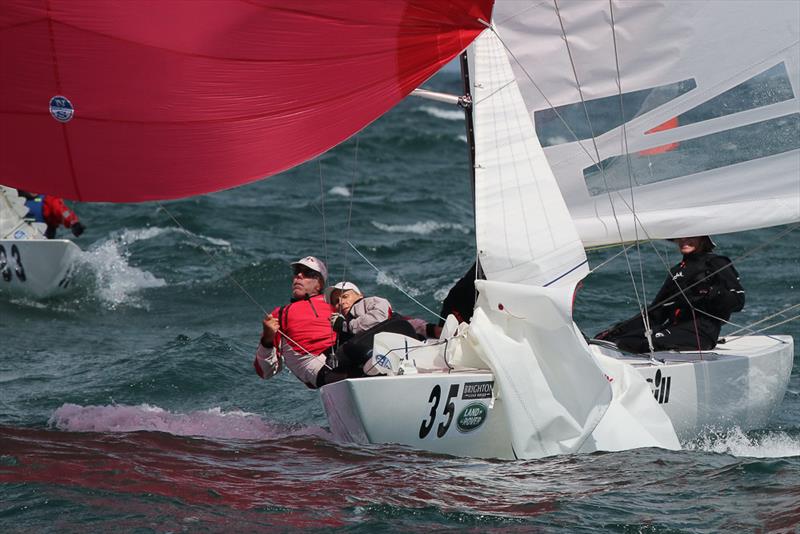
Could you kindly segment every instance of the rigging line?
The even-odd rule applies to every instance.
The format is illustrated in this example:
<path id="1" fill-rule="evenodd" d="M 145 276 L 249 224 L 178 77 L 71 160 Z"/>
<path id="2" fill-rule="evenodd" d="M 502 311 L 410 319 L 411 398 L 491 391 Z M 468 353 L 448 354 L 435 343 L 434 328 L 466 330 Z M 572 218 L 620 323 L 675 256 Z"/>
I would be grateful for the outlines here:
<path id="1" fill-rule="evenodd" d="M 493 26 L 486 26 L 493 31 L 509 55 L 515 62 L 531 84 L 536 89 L 567 131 L 569 132 L 574 140 L 592 162 L 594 166 L 598 166 L 598 162 L 594 160 L 592 155 L 583 144 L 578 136 L 558 110 L 535 81 L 522 62 L 516 56 L 510 48 L 503 40 L 501 36 L 496 32 Z"/>
<path id="2" fill-rule="evenodd" d="M 240 284 L 232 274 L 228 273 L 225 275 L 230 278 L 237 287 L 266 315 L 267 313 L 266 309 Z M 169 217 L 174 221 L 177 226 L 187 234 L 193 236 L 195 235 L 188 231 L 166 207 L 161 202 L 157 202 L 157 205 L 166 212 Z M 220 267 L 219 261 L 204 248 L 200 247 L 201 250 L 219 267 Z"/>
<path id="3" fill-rule="evenodd" d="M 624 253 L 624 250 L 632 248 L 635 245 L 632 244 L 628 245 L 622 245 L 623 250 L 621 250 L 610 258 L 595 267 L 588 272 L 591 274 L 603 267 Z M 618 245 L 613 245 L 616 246 Z"/>
<path id="4" fill-rule="evenodd" d="M 732 336 L 736 335 L 740 332 L 747 330 L 751 330 L 753 327 L 771 319 L 779 315 L 781 315 L 795 308 L 800 307 L 800 303 L 794 304 L 760 320 L 745 326 L 741 326 L 737 324 L 730 322 L 728 323 L 734 326 L 741 327 L 737 330 L 726 335 Z"/>
<path id="5" fill-rule="evenodd" d="M 755 333 L 760 333 L 772 328 L 776 327 L 789 322 L 796 320 L 800 318 L 800 314 L 785 320 L 768 326 L 760 329 L 754 332 Z M 771 337 L 773 336 L 769 336 L 767 337 Z"/>
<path id="6" fill-rule="evenodd" d="M 321 205 L 321 209 L 323 237 L 323 245 L 325 261 L 326 265 L 330 264 L 329 263 L 327 241 L 326 229 L 325 206 L 325 196 L 323 174 L 322 165 L 322 161 L 318 160 L 319 168 L 320 187 Z"/>
<path id="7" fill-rule="evenodd" d="M 618 45 L 616 37 L 616 29 L 613 5 L 612 1 L 609 0 L 609 8 L 612 38 L 614 49 L 615 68 L 618 91 L 618 98 L 620 110 L 621 129 L 622 137 L 622 149 L 625 159 L 629 183 L 629 187 L 631 202 L 631 212 L 633 220 L 634 233 L 639 267 L 639 274 L 641 282 L 642 298 L 640 305 L 640 310 L 644 309 L 644 314 L 643 318 L 646 331 L 650 331 L 650 323 L 646 304 L 647 300 L 645 278 L 644 274 L 642 253 L 639 242 L 639 230 L 636 221 L 634 186 L 633 174 L 631 165 L 630 154 L 627 136 L 627 125 L 625 111 L 619 62 L 619 54 Z M 648 343 L 650 343 L 650 339 L 648 335 Z"/>
<path id="8" fill-rule="evenodd" d="M 584 114 L 592 139 L 592 145 L 594 149 L 597 160 L 597 167 L 601 174 L 619 237 L 620 242 L 624 241 L 618 216 L 609 189 L 605 170 L 600 163 L 601 159 L 596 139 L 581 85 L 578 76 L 576 67 L 564 24 L 558 4 L 558 0 L 553 0 L 567 52 L 570 62 L 574 78 L 580 98 Z M 626 249 L 623 249 L 624 254 L 629 273 L 639 308 L 645 322 L 645 326 L 647 326 L 647 319 L 644 314 L 645 305 L 640 297 L 630 260 L 627 253 Z M 649 336 L 646 336 L 649 344 Z"/>
<path id="9" fill-rule="evenodd" d="M 723 323 L 727 324 L 741 328 L 736 332 L 748 330 L 751 334 L 755 334 L 759 332 L 750 327 L 754 325 L 747 325 L 743 326 L 722 318 L 714 315 L 698 308 L 697 307 L 696 311 L 702 314 L 712 318 L 718 320 Z M 781 340 L 773 336 L 767 335 L 765 336 L 774 340 L 782 342 Z M 699 330 L 695 323 L 695 333 L 698 334 Z M 755 324 L 763 322 L 767 319 L 764 319 Z M 735 335 L 733 334 L 726 334 L 729 335 Z M 693 311 L 693 317 L 694 315 L 694 309 Z"/>
<path id="10" fill-rule="evenodd" d="M 350 199 L 347 222 L 345 241 L 350 243 L 351 224 L 356 183 L 357 179 L 358 161 L 359 137 L 360 136 L 356 135 L 354 153 L 353 174 L 350 191 Z M 348 249 L 344 248 L 344 256 L 342 281 L 347 281 L 347 272 L 349 256 Z"/>
<path id="11" fill-rule="evenodd" d="M 430 313 L 434 316 L 444 321 L 445 319 L 435 312 L 431 310 L 412 296 L 402 288 L 390 277 L 373 264 L 369 259 L 365 257 L 351 241 L 347 241 L 351 248 L 378 273 L 383 275 L 391 282 L 394 287 L 400 291 L 411 300 L 419 306 Z"/>

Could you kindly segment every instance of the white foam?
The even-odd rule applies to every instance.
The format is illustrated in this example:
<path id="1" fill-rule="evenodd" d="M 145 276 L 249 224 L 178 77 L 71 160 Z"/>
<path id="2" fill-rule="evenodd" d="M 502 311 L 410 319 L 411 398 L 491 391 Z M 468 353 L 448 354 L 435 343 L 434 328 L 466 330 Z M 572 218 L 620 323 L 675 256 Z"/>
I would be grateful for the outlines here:
<path id="1" fill-rule="evenodd" d="M 380 222 L 372 221 L 373 226 L 383 231 L 391 233 L 409 233 L 421 235 L 428 235 L 432 233 L 444 230 L 455 230 L 465 234 L 471 231 L 461 224 L 453 223 L 446 223 L 430 221 L 422 221 L 407 225 L 388 225 Z"/>
<path id="2" fill-rule="evenodd" d="M 405 285 L 398 279 L 382 272 L 379 272 L 377 276 L 376 281 L 379 285 L 383 285 L 401 289 L 401 290 L 414 297 L 419 296 L 420 292 L 416 289 Z"/>
<path id="3" fill-rule="evenodd" d="M 330 189 L 329 194 L 335 195 L 343 197 L 350 197 L 351 193 L 349 189 L 343 186 L 336 186 Z"/>
<path id="4" fill-rule="evenodd" d="M 775 431 L 749 438 L 740 428 L 735 429 L 722 433 L 711 433 L 702 437 L 695 442 L 688 445 L 687 448 L 693 450 L 700 450 L 723 454 L 728 454 L 738 457 L 773 458 L 800 456 L 800 439 L 792 437 L 780 431 Z"/>
<path id="5" fill-rule="evenodd" d="M 155 406 L 144 404 L 137 406 L 116 405 L 104 406 L 81 406 L 73 404 L 64 404 L 53 413 L 48 424 L 62 430 L 78 432 L 114 432 L 159 431 L 177 435 L 240 439 L 261 439 L 275 437 L 277 433 L 273 427 L 254 414 L 240 411 L 223 412 L 219 407 L 185 414 L 172 413 Z"/>
<path id="6" fill-rule="evenodd" d="M 109 239 L 95 245 L 92 249 L 82 252 L 79 261 L 82 267 L 88 268 L 94 274 L 97 297 L 112 308 L 122 304 L 134 306 L 142 306 L 141 302 L 134 294 L 141 289 L 166 286 L 165 281 L 144 270 L 129 265 L 127 259 L 128 255 L 127 246 L 132 242 L 157 236 L 164 232 L 164 229 L 153 228 L 139 231 L 125 231 L 120 239 Z"/>
<path id="7" fill-rule="evenodd" d="M 463 134 L 457 136 L 457 139 L 465 143 L 469 142 L 468 141 L 467 136 Z"/>
<path id="8" fill-rule="evenodd" d="M 458 120 L 464 120 L 464 111 L 459 109 L 453 110 L 447 110 L 432 106 L 423 106 L 419 109 L 434 117 L 442 119 L 455 121 Z"/>

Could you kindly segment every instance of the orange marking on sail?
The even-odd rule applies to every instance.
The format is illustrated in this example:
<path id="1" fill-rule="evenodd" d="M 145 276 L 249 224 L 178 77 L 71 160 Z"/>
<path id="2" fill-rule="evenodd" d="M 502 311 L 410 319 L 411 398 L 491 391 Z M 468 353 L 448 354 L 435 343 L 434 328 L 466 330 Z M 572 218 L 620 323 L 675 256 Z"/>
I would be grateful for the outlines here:
<path id="1" fill-rule="evenodd" d="M 638 154 L 643 156 L 654 155 L 664 153 L 678 148 L 680 142 L 674 142 L 638 152 Z M 678 117 L 673 117 L 665 122 L 645 132 L 645 135 L 674 128 L 679 127 Z"/>

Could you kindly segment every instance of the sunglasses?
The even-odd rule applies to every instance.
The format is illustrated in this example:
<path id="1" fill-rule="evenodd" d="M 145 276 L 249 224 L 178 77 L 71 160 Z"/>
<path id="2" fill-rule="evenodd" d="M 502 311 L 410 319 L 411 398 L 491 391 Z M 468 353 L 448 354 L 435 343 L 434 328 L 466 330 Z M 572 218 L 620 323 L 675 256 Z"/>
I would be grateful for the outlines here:
<path id="1" fill-rule="evenodd" d="M 304 266 L 294 266 L 293 269 L 294 276 L 302 275 L 305 278 L 321 278 L 320 273 L 309 268 Z"/>

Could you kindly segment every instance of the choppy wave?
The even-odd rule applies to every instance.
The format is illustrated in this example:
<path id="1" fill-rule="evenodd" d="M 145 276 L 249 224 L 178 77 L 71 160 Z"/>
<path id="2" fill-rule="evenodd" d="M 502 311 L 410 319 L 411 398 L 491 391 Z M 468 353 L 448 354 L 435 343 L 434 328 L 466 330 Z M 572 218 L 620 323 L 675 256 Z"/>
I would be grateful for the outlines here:
<path id="1" fill-rule="evenodd" d="M 231 412 L 224 412 L 219 408 L 193 412 L 186 414 L 174 413 L 146 404 L 135 406 L 116 405 L 102 406 L 81 406 L 73 404 L 64 404 L 55 411 L 49 420 L 49 424 L 61 430 L 83 432 L 114 432 L 159 431 L 182 436 L 194 436 L 214 438 L 253 439 L 263 439 L 276 437 L 276 429 L 254 414 L 239 411 Z"/>
<path id="2" fill-rule="evenodd" d="M 459 120 L 464 121 L 464 113 L 462 109 L 455 110 L 443 109 L 432 106 L 423 106 L 419 109 L 434 117 L 447 120 L 455 121 Z"/>
<path id="3" fill-rule="evenodd" d="M 455 230 L 465 234 L 469 233 L 470 229 L 461 224 L 453 223 L 445 223 L 429 220 L 406 225 L 390 225 L 382 223 L 376 221 L 372 221 L 372 225 L 383 231 L 391 233 L 408 233 L 420 235 L 429 235 L 435 232 L 446 230 Z"/>
<path id="4" fill-rule="evenodd" d="M 351 197 L 351 192 L 347 187 L 341 186 L 334 186 L 329 190 L 329 194 L 344 197 Z"/>
<path id="5" fill-rule="evenodd" d="M 114 308 L 120 305 L 143 306 L 143 302 L 134 294 L 142 289 L 166 286 L 166 281 L 128 263 L 129 252 L 128 245 L 133 242 L 154 237 L 166 231 L 162 229 L 154 228 L 140 231 L 126 231 L 123 237 L 119 239 L 109 239 L 96 244 L 89 250 L 83 251 L 79 259 L 81 267 L 90 270 L 95 280 L 95 286 L 96 296 L 109 307 Z"/>
<path id="6" fill-rule="evenodd" d="M 380 285 L 382 285 L 397 288 L 411 296 L 416 297 L 420 295 L 420 291 L 418 289 L 411 287 L 404 283 L 398 278 L 390 275 L 383 272 L 379 272 L 375 281 Z"/>

